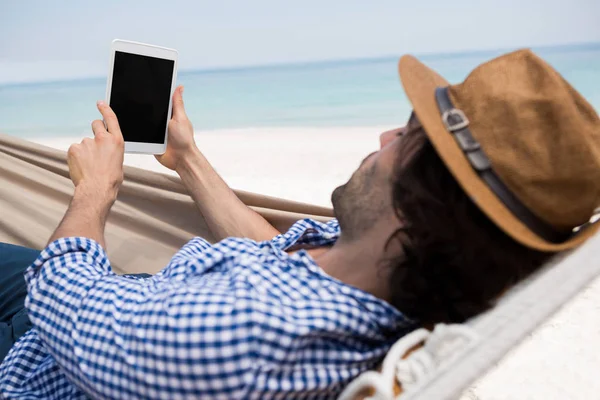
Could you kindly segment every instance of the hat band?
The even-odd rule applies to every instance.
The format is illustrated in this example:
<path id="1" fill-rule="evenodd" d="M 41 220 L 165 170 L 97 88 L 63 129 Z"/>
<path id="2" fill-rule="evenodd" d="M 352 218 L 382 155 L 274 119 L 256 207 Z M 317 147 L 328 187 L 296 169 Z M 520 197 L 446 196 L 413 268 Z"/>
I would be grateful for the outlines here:
<path id="1" fill-rule="evenodd" d="M 468 128 L 469 122 L 463 111 L 454 107 L 448 93 L 448 88 L 437 87 L 435 93 L 436 100 L 444 123 L 447 129 L 454 137 L 457 143 L 462 150 L 472 167 L 486 184 L 512 213 L 533 232 L 548 242 L 561 243 L 573 235 L 573 231 L 565 232 L 558 231 L 530 211 L 506 186 L 493 170 L 489 159 Z"/>

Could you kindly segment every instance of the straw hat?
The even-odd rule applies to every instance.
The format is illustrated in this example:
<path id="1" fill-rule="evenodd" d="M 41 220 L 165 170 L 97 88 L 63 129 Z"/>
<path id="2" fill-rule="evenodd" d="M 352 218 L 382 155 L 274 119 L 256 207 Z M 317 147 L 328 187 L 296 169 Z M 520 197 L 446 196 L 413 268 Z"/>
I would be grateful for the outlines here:
<path id="1" fill-rule="evenodd" d="M 529 50 L 520 50 L 497 58 L 479 66 L 460 84 L 450 85 L 446 80 L 412 56 L 403 56 L 399 63 L 400 78 L 416 114 L 434 147 L 459 184 L 483 212 L 507 234 L 525 246 L 544 251 L 558 251 L 575 247 L 595 233 L 600 224 L 589 222 L 600 203 L 600 118 L 592 106 L 548 64 Z"/>

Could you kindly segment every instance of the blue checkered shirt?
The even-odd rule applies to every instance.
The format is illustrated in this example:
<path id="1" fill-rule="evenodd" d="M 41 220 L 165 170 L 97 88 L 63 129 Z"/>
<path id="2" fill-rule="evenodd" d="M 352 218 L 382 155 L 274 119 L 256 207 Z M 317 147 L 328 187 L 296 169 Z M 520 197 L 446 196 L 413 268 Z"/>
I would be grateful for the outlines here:
<path id="1" fill-rule="evenodd" d="M 33 327 L 13 347 L 0 367 L 0 393 L 7 398 L 42 398 L 46 399 L 93 398 L 185 399 L 194 398 L 235 399 L 303 398 L 316 399 L 336 397 L 356 375 L 376 367 L 394 341 L 414 328 L 414 323 L 384 301 L 327 275 L 303 249 L 291 255 L 284 251 L 293 246 L 318 246 L 334 244 L 340 233 L 336 219 L 325 224 L 302 219 L 286 233 L 269 241 L 257 242 L 247 239 L 229 238 L 213 245 L 201 238 L 195 238 L 185 245 L 160 273 L 143 280 L 116 275 L 112 270 L 105 251 L 97 242 L 82 237 L 62 238 L 50 244 L 25 274 L 28 290 L 26 305 Z"/>

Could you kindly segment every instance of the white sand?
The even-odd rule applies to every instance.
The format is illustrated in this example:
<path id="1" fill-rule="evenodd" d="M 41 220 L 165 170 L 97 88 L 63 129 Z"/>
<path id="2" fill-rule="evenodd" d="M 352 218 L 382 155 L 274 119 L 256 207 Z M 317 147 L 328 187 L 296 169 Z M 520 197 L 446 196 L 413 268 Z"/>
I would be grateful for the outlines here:
<path id="1" fill-rule="evenodd" d="M 279 128 L 197 132 L 196 138 L 198 146 L 231 187 L 330 207 L 330 195 L 333 189 L 347 180 L 365 156 L 378 148 L 378 134 L 389 127 L 368 127 L 362 128 Z M 600 399 L 600 380 L 597 375 L 600 364 L 600 279 L 596 281 L 535 332 L 463 395 L 465 399 L 499 400 L 526 399 Z M 126 155 L 126 164 L 170 173 L 151 156 L 137 155 Z M 39 143 L 66 150 L 70 144 L 81 139 L 66 138 L 49 140 L 37 139 Z"/>

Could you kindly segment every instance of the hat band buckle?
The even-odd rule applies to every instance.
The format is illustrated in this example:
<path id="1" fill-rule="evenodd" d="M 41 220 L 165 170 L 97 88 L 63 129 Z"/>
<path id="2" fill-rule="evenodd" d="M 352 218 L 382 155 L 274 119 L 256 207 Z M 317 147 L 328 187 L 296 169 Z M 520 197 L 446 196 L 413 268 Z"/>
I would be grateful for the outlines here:
<path id="1" fill-rule="evenodd" d="M 446 128 L 452 135 L 473 168 L 490 189 L 515 216 L 533 232 L 547 241 L 554 243 L 559 243 L 563 242 L 573 235 L 573 231 L 559 231 L 538 217 L 514 195 L 495 172 L 488 157 L 482 149 L 480 144 L 473 136 L 469 128 L 470 122 L 462 110 L 455 108 L 449 96 L 448 88 L 437 87 L 435 93 L 436 101 L 441 114 L 442 120 Z"/>

